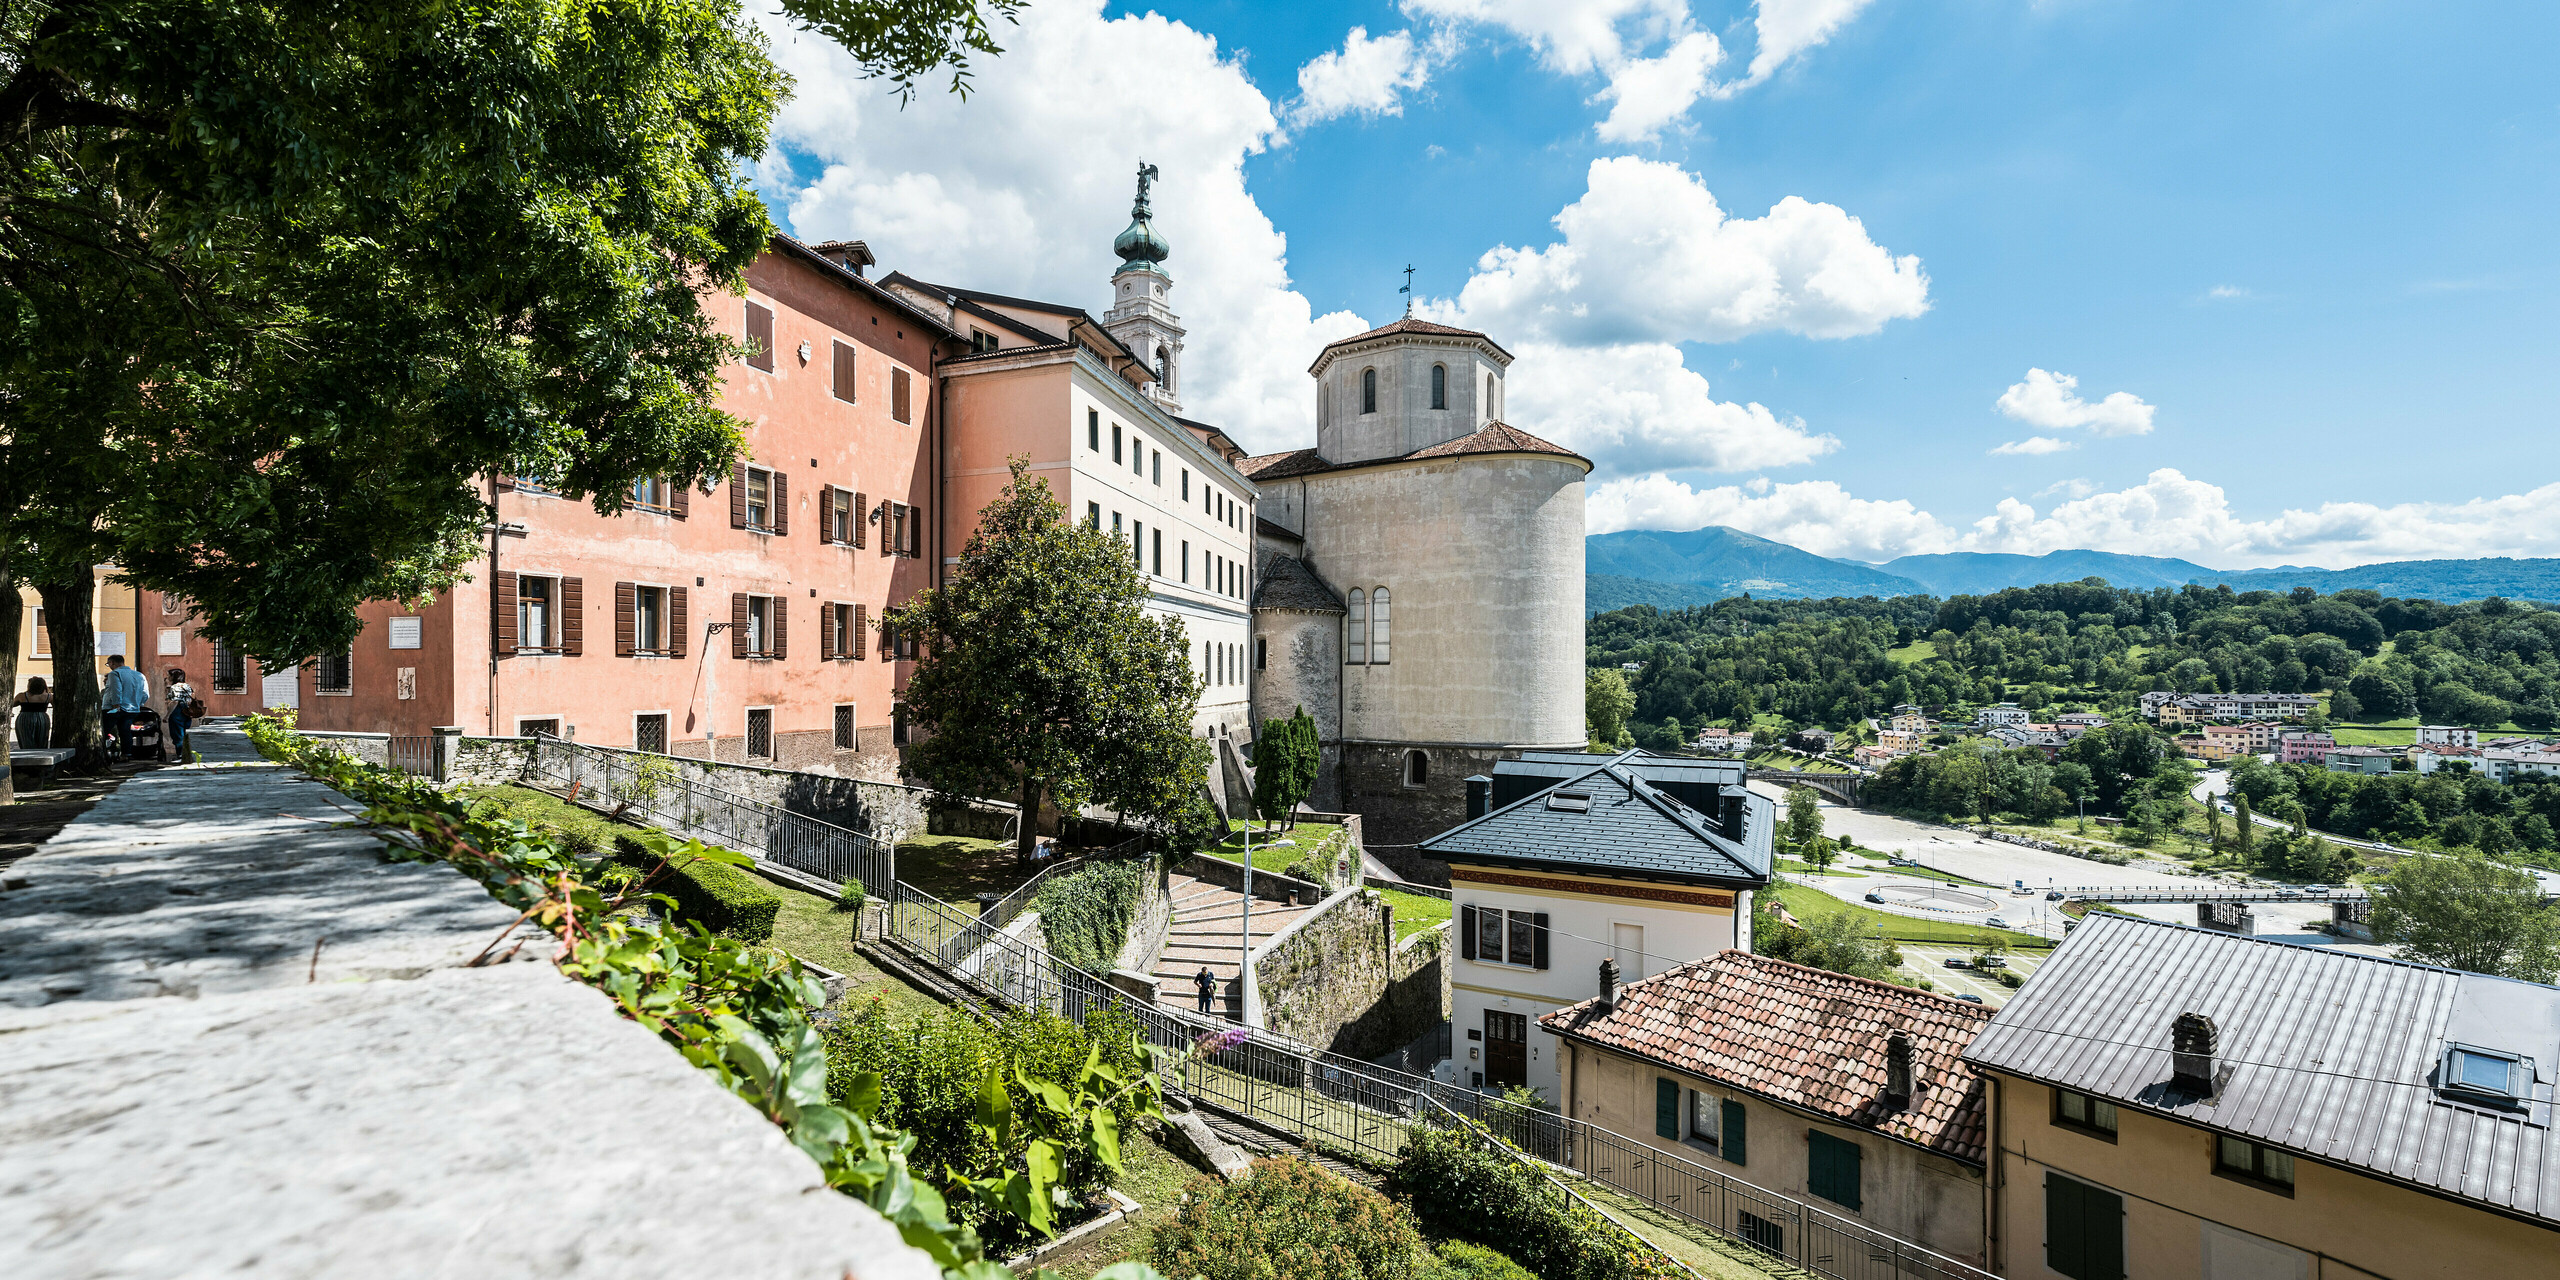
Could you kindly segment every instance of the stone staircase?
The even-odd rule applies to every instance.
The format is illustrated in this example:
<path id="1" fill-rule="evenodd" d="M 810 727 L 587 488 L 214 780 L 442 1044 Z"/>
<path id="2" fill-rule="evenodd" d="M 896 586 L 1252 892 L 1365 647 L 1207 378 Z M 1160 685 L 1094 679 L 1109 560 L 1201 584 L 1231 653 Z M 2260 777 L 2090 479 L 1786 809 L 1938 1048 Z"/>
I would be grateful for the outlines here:
<path id="1" fill-rule="evenodd" d="M 1211 1009 L 1231 1021 L 1243 1021 L 1245 1011 L 1239 975 L 1242 967 L 1243 895 L 1234 889 L 1176 872 L 1167 881 L 1172 915 L 1166 941 L 1151 972 L 1159 984 L 1161 1005 L 1197 1012 L 1196 974 L 1205 965 L 1218 980 L 1218 992 Z M 1291 907 L 1257 897 L 1251 911 L 1252 946 L 1258 948 L 1312 908 L 1312 904 Z"/>

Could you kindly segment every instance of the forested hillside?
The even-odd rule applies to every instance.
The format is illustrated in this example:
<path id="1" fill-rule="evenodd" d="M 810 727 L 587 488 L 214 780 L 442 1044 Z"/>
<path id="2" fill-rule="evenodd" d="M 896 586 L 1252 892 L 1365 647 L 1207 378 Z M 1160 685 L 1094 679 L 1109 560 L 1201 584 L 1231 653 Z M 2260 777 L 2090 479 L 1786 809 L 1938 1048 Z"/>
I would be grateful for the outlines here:
<path id="1" fill-rule="evenodd" d="M 1642 664 L 1627 676 L 1636 698 L 1633 723 L 1641 736 L 1724 723 L 1738 728 L 1761 716 L 1839 729 L 1908 701 L 1960 714 L 1983 703 L 2014 700 L 2032 709 L 2080 707 L 2126 718 L 2143 692 L 2332 692 L 2331 712 L 2337 719 L 2423 717 L 2431 721 L 2544 730 L 2560 722 L 2560 614 L 2495 598 L 2458 606 L 2349 589 L 2326 597 L 2309 590 L 2237 593 L 2224 586 L 2119 590 L 2094 579 L 1972 596 L 1794 600 L 1736 598 L 1672 612 L 1642 605 L 1592 617 L 1586 627 L 1588 662 L 1595 667 Z"/>

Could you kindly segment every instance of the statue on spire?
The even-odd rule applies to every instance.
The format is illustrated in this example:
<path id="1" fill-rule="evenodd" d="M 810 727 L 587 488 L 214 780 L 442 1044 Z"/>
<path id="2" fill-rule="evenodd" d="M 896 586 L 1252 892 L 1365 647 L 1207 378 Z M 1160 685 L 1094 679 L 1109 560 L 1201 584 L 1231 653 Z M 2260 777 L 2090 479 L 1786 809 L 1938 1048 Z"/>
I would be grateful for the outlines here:
<path id="1" fill-rule="evenodd" d="M 1159 176 L 1158 166 L 1141 161 L 1137 170 L 1137 192 L 1132 211 L 1132 222 L 1114 242 L 1114 251 L 1130 267 L 1161 263 L 1169 256 L 1169 246 L 1151 225 L 1150 189 Z"/>
<path id="2" fill-rule="evenodd" d="M 1137 219 L 1145 219 L 1151 217 L 1149 198 L 1150 187 L 1159 175 L 1157 166 L 1141 161 L 1137 171 L 1137 193 L 1132 216 Z"/>

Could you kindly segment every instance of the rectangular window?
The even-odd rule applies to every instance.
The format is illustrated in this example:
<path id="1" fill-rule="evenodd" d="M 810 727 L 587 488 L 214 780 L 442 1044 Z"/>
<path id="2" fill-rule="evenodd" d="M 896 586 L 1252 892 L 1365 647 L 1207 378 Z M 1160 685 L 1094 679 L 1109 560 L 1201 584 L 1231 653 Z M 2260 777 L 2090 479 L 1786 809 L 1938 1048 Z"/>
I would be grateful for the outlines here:
<path id="1" fill-rule="evenodd" d="M 762 305 L 749 300 L 746 304 L 745 340 L 750 351 L 745 362 L 751 367 L 768 372 L 775 371 L 773 311 Z"/>
<path id="2" fill-rule="evenodd" d="M 634 716 L 634 748 L 639 751 L 662 754 L 668 751 L 668 728 L 669 718 L 666 713 L 653 713 Z"/>
<path id="3" fill-rule="evenodd" d="M 1112 513 L 1111 526 L 1111 531 L 1116 540 L 1123 535 L 1123 514 L 1116 511 Z"/>
<path id="4" fill-rule="evenodd" d="M 667 627 L 666 616 L 666 588 L 651 586 L 636 586 L 633 592 L 632 627 L 632 648 L 638 652 L 658 652 L 666 648 Z"/>
<path id="5" fill-rule="evenodd" d="M 634 504 L 646 509 L 664 509 L 668 504 L 669 485 L 662 477 L 644 477 L 634 482 L 632 497 Z"/>
<path id="6" fill-rule="evenodd" d="M 1160 451 L 1151 450 L 1151 483 L 1161 488 L 1162 481 L 1162 459 Z"/>
<path id="7" fill-rule="evenodd" d="M 834 398 L 847 403 L 857 403 L 857 348 L 839 339 L 831 342 L 831 390 Z"/>
<path id="8" fill-rule="evenodd" d="M 2287 1195 L 2292 1194 L 2295 1178 L 2293 1157 L 2288 1153 L 2235 1137 L 2221 1135 L 2216 1138 L 2215 1173 L 2259 1184 Z"/>
<path id="9" fill-rule="evenodd" d="M 1477 958 L 1489 963 L 1501 963 L 1504 943 L 1503 910 L 1495 908 L 1483 908 L 1476 911 L 1478 921 Z"/>
<path id="10" fill-rule="evenodd" d="M 1373 592 L 1371 600 L 1370 661 L 1375 664 L 1388 664 L 1391 658 L 1390 641 L 1390 592 L 1381 586 Z"/>
<path id="11" fill-rule="evenodd" d="M 765 655 L 770 653 L 770 621 L 772 598 L 763 596 L 749 596 L 747 602 L 747 650 L 750 655 Z"/>
<path id="12" fill-rule="evenodd" d="M 841 488 L 829 488 L 828 493 L 827 528 L 829 541 L 840 544 L 853 544 L 855 537 L 856 527 L 859 517 L 854 492 Z"/>
<path id="13" fill-rule="evenodd" d="M 218 639 L 213 645 L 213 688 L 215 692 L 245 693 L 246 682 L 244 655 Z"/>
<path id="14" fill-rule="evenodd" d="M 1346 626 L 1346 663 L 1352 665 L 1367 664 L 1367 637 L 1368 631 L 1366 593 L 1355 586 L 1350 592 Z"/>
<path id="15" fill-rule="evenodd" d="M 2118 1195 L 2049 1171 L 2045 1176 L 2045 1243 L 2047 1268 L 2073 1280 L 2125 1280 L 2122 1199 Z"/>
<path id="16" fill-rule="evenodd" d="M 556 739 L 560 737 L 561 722 L 557 717 L 549 718 L 520 718 L 517 723 L 517 735 L 527 737 L 539 735 Z"/>
<path id="17" fill-rule="evenodd" d="M 1097 531 L 1100 529 L 1101 513 L 1098 503 L 1094 502 L 1088 502 L 1088 527 Z"/>
<path id="18" fill-rule="evenodd" d="M 745 754 L 750 758 L 769 759 L 774 756 L 774 744 L 772 724 L 772 710 L 768 708 L 748 709 L 745 716 L 746 726 Z"/>
<path id="19" fill-rule="evenodd" d="M 896 421 L 903 424 L 912 423 L 910 387 L 910 376 L 907 370 L 894 367 L 891 374 L 892 417 Z"/>
<path id="20" fill-rule="evenodd" d="M 1111 459 L 1115 465 L 1124 461 L 1121 425 L 1115 422 L 1111 428 Z"/>
<path id="21" fill-rule="evenodd" d="M 1854 1211 L 1860 1208 L 1861 1149 L 1857 1144 L 1817 1130 L 1808 1130 L 1808 1190 L 1814 1195 L 1831 1201 Z"/>
<path id="22" fill-rule="evenodd" d="M 2054 1093 L 2055 1106 L 2053 1120 L 2056 1125 L 2077 1129 L 2110 1141 L 2116 1140 L 2118 1132 L 2117 1110 L 2113 1104 L 2076 1091 L 2057 1089 Z"/>
<path id="23" fill-rule="evenodd" d="M 1131 541 L 1134 565 L 1142 574 L 1146 566 L 1145 552 L 1146 530 L 1143 522 L 1132 521 L 1131 530 Z"/>
<path id="24" fill-rule="evenodd" d="M 1191 489 L 1189 472 L 1186 468 L 1180 470 L 1180 500 L 1187 503 Z"/>
<path id="25" fill-rule="evenodd" d="M 837 659 L 848 659 L 852 658 L 852 606 L 844 603 L 830 603 L 824 607 L 822 626 L 822 657 Z"/>
<path id="26" fill-rule="evenodd" d="M 352 692 L 352 650 L 333 654 L 322 655 L 315 664 L 315 691 L 321 693 L 348 694 Z"/>
<path id="27" fill-rule="evenodd" d="M 1154 575 L 1160 577 L 1164 575 L 1163 541 L 1162 530 L 1158 529 L 1153 533 L 1151 551 Z"/>
<path id="28" fill-rule="evenodd" d="M 35 606 L 31 611 L 32 619 L 27 625 L 32 642 L 31 654 L 36 657 L 50 657 L 50 639 L 45 620 L 45 609 Z"/>
<path id="29" fill-rule="evenodd" d="M 1253 655 L 1252 670 L 1261 671 L 1267 669 L 1267 637 L 1256 637 L 1253 642 Z"/>
<path id="30" fill-rule="evenodd" d="M 840 750 L 858 750 L 855 718 L 855 706 L 851 704 L 836 704 L 833 709 L 834 735 L 834 746 Z"/>
<path id="31" fill-rule="evenodd" d="M 1101 446 L 1100 439 L 1100 422 L 1098 410 L 1088 409 L 1088 449 L 1098 452 Z"/>
<path id="32" fill-rule="evenodd" d="M 1688 1138 L 1713 1147 L 1720 1147 L 1722 1099 L 1693 1089 L 1689 1094 Z"/>
<path id="33" fill-rule="evenodd" d="M 973 327 L 971 333 L 971 347 L 973 352 L 978 353 L 990 352 L 999 349 L 1000 339 L 995 335 Z"/>
<path id="34" fill-rule="evenodd" d="M 1146 474 L 1146 456 L 1147 450 L 1142 438 L 1134 428 L 1131 435 L 1130 461 L 1133 473 L 1142 477 Z"/>
<path id="35" fill-rule="evenodd" d="M 554 579 L 520 575 L 517 579 L 517 649 L 522 650 L 546 650 L 554 646 L 557 615 L 554 605 L 555 595 Z"/>
<path id="36" fill-rule="evenodd" d="M 1508 924 L 1505 953 L 1506 963 L 1525 964 L 1532 953 L 1533 947 L 1531 921 L 1527 913 L 1510 911 L 1505 913 Z"/>
<path id="37" fill-rule="evenodd" d="M 1180 544 L 1180 581 L 1187 585 L 1191 579 L 1191 572 L 1188 540 L 1182 540 Z"/>
<path id="38" fill-rule="evenodd" d="M 745 502 L 747 526 L 754 529 L 771 529 L 773 508 L 772 497 L 773 482 L 772 473 L 762 468 L 750 468 L 746 470 Z"/>

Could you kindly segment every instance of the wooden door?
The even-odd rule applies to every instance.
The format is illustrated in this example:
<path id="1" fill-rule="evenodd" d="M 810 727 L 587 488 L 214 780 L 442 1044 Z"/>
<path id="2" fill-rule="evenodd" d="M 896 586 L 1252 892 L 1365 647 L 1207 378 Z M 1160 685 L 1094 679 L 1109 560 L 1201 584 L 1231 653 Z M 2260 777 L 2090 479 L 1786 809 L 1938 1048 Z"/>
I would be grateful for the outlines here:
<path id="1" fill-rule="evenodd" d="M 1488 1010 L 1485 1015 L 1486 1081 L 1488 1086 L 1497 1090 L 1525 1084 L 1528 1028 L 1526 1015 Z"/>

